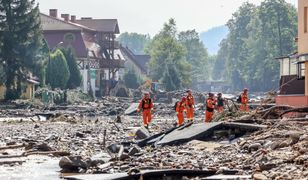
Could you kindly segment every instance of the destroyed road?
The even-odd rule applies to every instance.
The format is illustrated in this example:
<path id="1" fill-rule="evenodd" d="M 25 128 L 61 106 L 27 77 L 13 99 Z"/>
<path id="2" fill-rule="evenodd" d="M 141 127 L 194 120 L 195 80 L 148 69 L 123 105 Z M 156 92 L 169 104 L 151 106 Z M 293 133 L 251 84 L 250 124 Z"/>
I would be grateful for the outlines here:
<path id="1" fill-rule="evenodd" d="M 157 105 L 156 109 L 166 109 L 169 113 L 162 115 L 155 115 L 149 132 L 145 129 L 139 127 L 142 123 L 141 117 L 124 115 L 119 118 L 115 116 L 85 116 L 78 113 L 79 109 L 75 107 L 76 113 L 57 110 L 56 116 L 52 116 L 46 121 L 40 121 L 34 118 L 30 121 L 17 119 L 16 121 L 10 120 L 8 114 L 6 120 L 0 122 L 0 174 L 2 179 L 16 178 L 21 177 L 37 179 L 56 179 L 62 177 L 81 179 L 114 179 L 127 178 L 129 175 L 160 178 L 159 174 L 167 174 L 171 177 L 203 178 L 215 175 L 238 177 L 253 177 L 257 179 L 299 179 L 307 177 L 308 156 L 307 152 L 308 142 L 308 123 L 304 120 L 298 121 L 294 119 L 270 119 L 277 112 L 272 110 L 272 114 L 267 114 L 267 119 L 262 119 L 262 113 L 238 114 L 238 117 L 229 119 L 224 122 L 216 122 L 207 125 L 203 123 L 203 115 L 201 110 L 193 125 L 185 128 L 173 128 L 175 119 L 168 105 Z M 122 114 L 128 107 L 129 101 L 121 109 Z M 20 169 L 20 173 L 13 173 L 12 169 Z M 86 108 L 92 108 L 96 104 L 85 105 Z M 210 125 L 214 128 L 205 128 Z M 79 176 L 80 173 L 88 175 Z M 66 173 L 78 173 L 74 175 Z M 99 108 L 96 113 L 100 113 Z M 236 122 L 230 122 L 236 119 Z"/>

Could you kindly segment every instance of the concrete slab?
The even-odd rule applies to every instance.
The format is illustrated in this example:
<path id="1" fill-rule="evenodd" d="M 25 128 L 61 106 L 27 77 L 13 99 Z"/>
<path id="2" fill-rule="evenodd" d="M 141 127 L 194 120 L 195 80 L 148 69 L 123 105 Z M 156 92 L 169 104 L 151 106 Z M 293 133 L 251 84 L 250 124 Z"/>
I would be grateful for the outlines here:
<path id="1" fill-rule="evenodd" d="M 230 122 L 224 122 L 223 125 L 224 126 L 232 128 L 236 128 L 243 129 L 249 131 L 253 131 L 263 129 L 268 127 L 265 125 L 254 124 L 246 123 Z"/>
<path id="2" fill-rule="evenodd" d="M 155 144 L 158 146 L 179 144 L 187 142 L 191 140 L 197 139 L 202 139 L 210 135 L 213 131 L 218 129 L 222 127 L 222 122 L 214 122 L 212 123 L 206 123 L 194 124 L 190 126 L 183 129 L 176 129 L 171 132 L 163 137 L 163 138 Z"/>
<path id="3" fill-rule="evenodd" d="M 139 105 L 139 103 L 133 103 L 130 105 L 131 106 L 127 108 L 124 113 L 125 115 L 129 115 L 134 113 L 137 112 L 137 109 Z"/>

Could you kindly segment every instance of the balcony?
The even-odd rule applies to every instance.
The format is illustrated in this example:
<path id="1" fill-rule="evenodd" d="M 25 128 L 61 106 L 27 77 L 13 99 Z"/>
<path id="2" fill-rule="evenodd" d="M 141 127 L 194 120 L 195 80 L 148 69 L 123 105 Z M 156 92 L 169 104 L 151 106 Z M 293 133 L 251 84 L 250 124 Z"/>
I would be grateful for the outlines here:
<path id="1" fill-rule="evenodd" d="M 112 41 L 114 42 L 110 41 L 104 41 L 100 42 L 100 44 L 101 46 L 106 48 L 107 49 L 111 48 L 115 49 L 119 49 L 120 47 L 120 43 L 117 41 Z"/>
<path id="2" fill-rule="evenodd" d="M 99 60 L 100 68 L 111 68 L 109 69 L 118 68 L 124 68 L 124 65 L 125 61 L 123 60 L 111 60 L 101 59 L 103 60 Z"/>

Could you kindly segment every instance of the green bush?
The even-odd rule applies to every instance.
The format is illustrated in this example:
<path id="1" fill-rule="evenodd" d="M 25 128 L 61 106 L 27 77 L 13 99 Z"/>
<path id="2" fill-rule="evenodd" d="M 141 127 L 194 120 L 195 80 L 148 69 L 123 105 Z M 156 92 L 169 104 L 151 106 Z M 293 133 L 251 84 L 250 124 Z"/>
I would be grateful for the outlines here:
<path id="1" fill-rule="evenodd" d="M 53 89 L 56 88 L 58 88 L 65 89 L 70 76 L 70 74 L 67 62 L 65 57 L 61 50 L 57 49 L 54 53 L 50 54 L 50 60 L 47 66 L 46 75 L 46 83 L 50 85 Z"/>
<path id="2" fill-rule="evenodd" d="M 62 51 L 66 59 L 68 66 L 70 74 L 66 87 L 69 89 L 74 89 L 80 86 L 82 78 L 80 71 L 78 68 L 76 57 L 74 53 L 72 48 L 64 48 L 66 49 L 62 49 Z"/>

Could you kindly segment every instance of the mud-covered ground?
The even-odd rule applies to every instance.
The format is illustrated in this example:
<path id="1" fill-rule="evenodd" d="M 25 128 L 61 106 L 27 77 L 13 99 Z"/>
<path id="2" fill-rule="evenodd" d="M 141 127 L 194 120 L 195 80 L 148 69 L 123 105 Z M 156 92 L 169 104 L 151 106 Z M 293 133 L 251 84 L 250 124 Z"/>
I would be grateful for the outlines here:
<path id="1" fill-rule="evenodd" d="M 106 173 L 127 172 L 133 169 L 141 170 L 148 169 L 181 169 L 214 170 L 219 174 L 225 170 L 231 170 L 239 175 L 253 175 L 258 179 L 304 179 L 308 177 L 308 125 L 307 121 L 296 121 L 288 119 L 268 119 L 260 121 L 257 117 L 259 124 L 268 125 L 266 129 L 247 134 L 232 141 L 223 137 L 215 141 L 206 142 L 194 140 L 181 145 L 157 147 L 149 146 L 141 148 L 134 144 L 137 140 L 134 127 L 142 126 L 141 117 L 136 114 L 129 116 L 122 115 L 131 102 L 113 99 L 103 102 L 88 103 L 81 106 L 61 107 L 37 110 L 25 109 L 2 110 L 3 118 L 0 124 L 0 168 L 1 178 L 7 179 L 21 176 L 14 169 L 25 169 L 20 173 L 25 173 L 25 177 L 32 177 L 26 172 L 36 172 L 40 170 L 35 164 L 52 164 L 53 169 L 46 165 L 42 173 L 44 178 L 48 171 L 56 177 L 61 175 L 59 171 L 66 172 L 58 167 L 54 167 L 56 162 L 60 161 L 62 155 L 50 153 L 34 157 L 34 162 L 29 152 L 63 152 L 70 153 L 69 157 L 81 157 L 78 161 L 86 163 L 75 169 L 74 173 Z M 150 130 L 150 135 L 172 128 L 176 119 L 171 105 L 158 104 L 155 109 L 154 118 Z M 125 148 L 120 157 L 116 157 L 117 153 L 113 154 L 106 148 L 112 144 L 117 145 L 125 144 Z M 32 117 L 35 113 L 57 112 L 50 119 L 41 121 L 36 117 Z M 204 117 L 201 104 L 194 123 L 202 123 Z M 106 111 L 104 105 L 117 113 L 109 116 L 101 112 Z M 18 145 L 25 144 L 19 148 L 1 149 L 3 147 Z M 12 155 L 24 155 L 24 157 L 11 158 Z M 20 162 L 9 163 L 10 158 Z M 11 120 L 16 114 L 20 115 L 15 120 Z M 26 112 L 27 119 L 21 115 Z M 41 160 L 48 156 L 49 160 Z M 27 163 L 31 161 L 33 168 Z M 119 120 L 115 115 L 121 115 Z M 249 114 L 245 116 L 255 117 Z"/>

